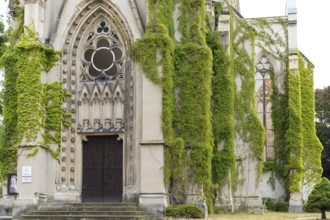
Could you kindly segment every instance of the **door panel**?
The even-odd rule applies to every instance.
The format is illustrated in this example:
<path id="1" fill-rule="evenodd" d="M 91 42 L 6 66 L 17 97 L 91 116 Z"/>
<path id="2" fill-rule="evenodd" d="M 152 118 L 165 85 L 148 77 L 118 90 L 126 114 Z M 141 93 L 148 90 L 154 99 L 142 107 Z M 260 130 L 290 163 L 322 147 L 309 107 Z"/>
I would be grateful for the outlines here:
<path id="1" fill-rule="evenodd" d="M 118 141 L 116 136 L 89 136 L 88 141 L 83 143 L 83 176 L 82 199 L 83 202 L 120 202 L 122 199 L 122 190 L 123 154 L 123 146 L 122 141 Z"/>
<path id="2" fill-rule="evenodd" d="M 123 168 L 123 156 L 122 141 L 118 141 L 116 136 L 111 136 L 111 138 L 105 140 L 104 155 L 105 160 L 104 161 L 104 201 L 109 202 L 120 202 L 122 199 L 122 182 L 123 171 L 122 166 Z"/>

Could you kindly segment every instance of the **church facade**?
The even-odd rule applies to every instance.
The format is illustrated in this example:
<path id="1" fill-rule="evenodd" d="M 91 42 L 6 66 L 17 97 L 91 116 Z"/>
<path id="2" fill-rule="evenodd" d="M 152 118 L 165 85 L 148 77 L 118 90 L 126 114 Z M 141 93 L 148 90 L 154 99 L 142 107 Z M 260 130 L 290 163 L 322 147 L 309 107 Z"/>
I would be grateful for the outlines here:
<path id="1" fill-rule="evenodd" d="M 14 207 L 13 214 L 39 202 L 138 202 L 141 208 L 162 215 L 169 204 L 192 203 L 211 209 L 223 207 L 233 211 L 245 206 L 255 212 L 263 212 L 262 198 L 267 198 L 288 200 L 290 211 L 300 211 L 312 187 L 320 178 L 322 170 L 319 160 L 322 148 L 315 134 L 313 106 L 313 65 L 297 48 L 297 13 L 294 1 L 288 1 L 286 16 L 257 19 L 244 19 L 240 14 L 239 1 L 189 1 L 83 0 L 59 1 L 27 0 L 23 1 L 10 1 L 11 8 L 24 7 L 24 24 L 34 31 L 38 39 L 36 43 L 52 49 L 41 49 L 48 60 L 52 52 L 57 60 L 51 68 L 40 70 L 39 77 L 41 96 L 54 96 L 55 87 L 51 87 L 47 93 L 46 85 L 59 84 L 62 91 L 60 110 L 61 119 L 55 127 L 49 127 L 54 116 L 49 109 L 55 98 L 51 99 L 45 104 L 35 99 L 33 108 L 42 110 L 38 130 L 28 134 L 32 125 L 22 119 L 24 111 L 17 110 L 17 127 L 26 126 L 16 142 L 18 155 L 15 170 L 17 174 L 17 193 L 14 198 L 8 196 Z M 23 100 L 25 91 L 18 78 L 17 84 L 18 100 Z M 33 47 L 28 47 L 29 56 L 33 58 Z M 12 119 L 4 117 L 5 125 Z M 5 74 L 10 74 L 10 70 L 5 68 Z M 30 113 L 33 119 L 36 110 Z"/>

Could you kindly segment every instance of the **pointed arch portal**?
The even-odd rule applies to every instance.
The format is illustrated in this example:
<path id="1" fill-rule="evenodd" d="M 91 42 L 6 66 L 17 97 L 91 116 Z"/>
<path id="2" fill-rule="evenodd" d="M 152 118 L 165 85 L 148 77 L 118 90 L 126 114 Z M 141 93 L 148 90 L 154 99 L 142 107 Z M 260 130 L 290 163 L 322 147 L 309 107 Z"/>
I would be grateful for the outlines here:
<path id="1" fill-rule="evenodd" d="M 82 201 L 121 201 L 123 197 L 133 193 L 135 184 L 134 179 L 136 169 L 133 165 L 136 159 L 133 141 L 134 126 L 134 77 L 131 70 L 131 65 L 127 56 L 132 37 L 129 26 L 124 17 L 113 3 L 106 1 L 83 1 L 77 7 L 76 13 L 71 20 L 63 46 L 62 63 L 62 72 L 61 76 L 64 89 L 73 93 L 63 105 L 63 111 L 71 111 L 72 123 L 71 128 L 63 128 L 62 135 L 60 168 L 57 183 L 57 192 L 77 191 Z"/>

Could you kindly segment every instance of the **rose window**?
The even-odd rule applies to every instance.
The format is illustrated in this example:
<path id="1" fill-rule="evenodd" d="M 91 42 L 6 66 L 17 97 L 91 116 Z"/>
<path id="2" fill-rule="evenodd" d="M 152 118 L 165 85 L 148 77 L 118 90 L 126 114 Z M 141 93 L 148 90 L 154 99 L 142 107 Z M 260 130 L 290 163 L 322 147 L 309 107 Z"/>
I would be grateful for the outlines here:
<path id="1" fill-rule="evenodd" d="M 123 79 L 123 60 L 124 56 L 123 49 L 122 45 L 118 38 L 117 34 L 112 31 L 103 20 L 96 28 L 95 32 L 91 33 L 88 38 L 86 43 L 87 45 L 83 51 L 83 59 L 82 59 L 84 75 L 91 80 L 100 79 Z"/>

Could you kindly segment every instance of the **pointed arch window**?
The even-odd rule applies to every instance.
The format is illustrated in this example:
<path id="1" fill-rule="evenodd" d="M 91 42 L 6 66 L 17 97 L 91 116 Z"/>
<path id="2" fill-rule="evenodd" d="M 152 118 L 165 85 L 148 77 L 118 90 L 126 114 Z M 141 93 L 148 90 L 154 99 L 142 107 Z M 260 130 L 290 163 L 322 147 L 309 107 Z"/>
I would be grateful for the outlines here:
<path id="1" fill-rule="evenodd" d="M 80 65 L 79 79 L 78 116 L 78 132 L 106 132 L 124 132 L 125 122 L 125 94 L 126 84 L 125 79 L 126 67 L 126 46 L 120 33 L 122 33 L 107 16 L 101 13 L 98 17 L 88 20 L 89 25 L 84 28 L 83 32 L 79 38 L 80 42 L 77 47 L 80 55 L 79 59 Z"/>
<path id="2" fill-rule="evenodd" d="M 270 74 L 272 73 L 271 65 L 268 60 L 266 56 L 262 56 L 258 62 L 256 68 L 256 89 L 257 89 L 256 93 L 257 113 L 259 118 L 262 122 L 265 128 L 266 133 L 265 148 L 265 159 L 270 160 L 274 159 L 274 134 L 272 126 L 271 110 L 271 106 L 272 106 L 270 97 L 272 92 L 272 83 Z"/>

